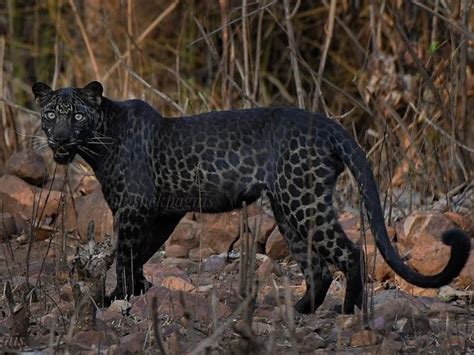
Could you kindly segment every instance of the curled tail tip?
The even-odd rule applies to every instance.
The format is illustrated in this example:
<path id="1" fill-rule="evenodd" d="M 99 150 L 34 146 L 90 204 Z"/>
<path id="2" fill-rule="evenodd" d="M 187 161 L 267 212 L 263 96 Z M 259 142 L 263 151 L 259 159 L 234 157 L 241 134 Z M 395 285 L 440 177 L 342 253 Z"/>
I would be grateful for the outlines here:
<path id="1" fill-rule="evenodd" d="M 452 269 L 451 279 L 458 276 L 464 267 L 468 260 L 470 254 L 471 248 L 471 239 L 469 235 L 465 232 L 457 228 L 453 228 L 446 231 L 442 233 L 442 239 L 443 243 L 451 247 L 451 255 L 448 269 Z"/>
<path id="2" fill-rule="evenodd" d="M 470 252 L 471 246 L 471 239 L 467 233 L 460 229 L 456 228 L 452 228 L 443 232 L 442 239 L 443 243 L 452 247 L 459 249 L 465 249 Z"/>

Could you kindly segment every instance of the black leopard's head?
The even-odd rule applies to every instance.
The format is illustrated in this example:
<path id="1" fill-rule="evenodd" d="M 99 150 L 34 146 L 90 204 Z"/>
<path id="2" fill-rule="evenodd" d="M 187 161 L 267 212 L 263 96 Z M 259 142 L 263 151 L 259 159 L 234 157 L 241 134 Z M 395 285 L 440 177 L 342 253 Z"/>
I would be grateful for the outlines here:
<path id="1" fill-rule="evenodd" d="M 35 83 L 32 88 L 37 103 L 41 108 L 42 129 L 46 133 L 49 146 L 53 151 L 55 161 L 60 164 L 66 164 L 70 163 L 78 152 L 84 152 L 85 146 L 89 139 L 93 137 L 96 128 L 99 122 L 103 88 L 99 82 L 94 81 L 82 88 L 61 88 L 54 91 L 46 84 L 39 82 Z"/>

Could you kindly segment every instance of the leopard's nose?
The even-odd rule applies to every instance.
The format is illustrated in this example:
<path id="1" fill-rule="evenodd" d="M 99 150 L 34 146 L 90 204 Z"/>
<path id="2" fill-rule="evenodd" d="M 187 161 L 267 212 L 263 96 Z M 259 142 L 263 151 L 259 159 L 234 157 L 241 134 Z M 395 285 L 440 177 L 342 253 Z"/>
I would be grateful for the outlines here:
<path id="1" fill-rule="evenodd" d="M 65 134 L 60 134 L 56 135 L 54 140 L 55 140 L 56 145 L 61 146 L 67 145 L 70 141 L 70 136 Z"/>

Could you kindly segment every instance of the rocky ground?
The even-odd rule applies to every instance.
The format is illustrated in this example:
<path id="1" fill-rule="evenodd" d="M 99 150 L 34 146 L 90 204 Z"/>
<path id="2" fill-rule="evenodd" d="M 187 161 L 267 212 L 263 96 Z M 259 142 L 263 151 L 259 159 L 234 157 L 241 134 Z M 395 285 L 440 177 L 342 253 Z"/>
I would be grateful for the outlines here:
<path id="1" fill-rule="evenodd" d="M 11 157 L 0 178 L 0 283 L 4 293 L 0 307 L 0 339 L 4 349 L 41 350 L 52 354 L 56 351 L 128 353 L 164 351 L 170 354 L 193 353 L 271 353 L 281 354 L 343 352 L 365 353 L 430 352 L 469 353 L 474 351 L 473 321 L 474 254 L 459 277 L 450 285 L 438 290 L 425 290 L 410 285 L 393 273 L 376 251 L 370 234 L 362 241 L 358 215 L 348 212 L 341 212 L 340 221 L 348 236 L 366 247 L 368 277 L 367 312 L 349 316 L 332 311 L 342 300 L 344 292 L 344 276 L 338 272 L 323 306 L 313 315 L 296 315 L 291 306 L 305 291 L 304 280 L 295 263 L 289 259 L 286 243 L 266 209 L 258 205 L 249 206 L 246 219 L 238 212 L 215 215 L 187 214 L 165 245 L 145 266 L 145 276 L 154 285 L 144 295 L 125 301 L 115 301 L 110 307 L 100 309 L 95 303 L 78 301 L 85 284 L 71 267 L 79 250 L 93 250 L 94 257 L 101 259 L 103 245 L 99 244 L 94 248 L 88 237 L 89 222 L 94 221 L 95 238 L 98 243 L 113 240 L 113 221 L 96 180 L 77 162 L 67 171 L 48 167 L 43 157 L 26 150 Z M 426 274 L 439 272 L 449 259 L 449 249 L 440 242 L 441 231 L 456 225 L 474 236 L 474 190 L 472 186 L 461 189 L 452 212 L 444 212 L 440 202 L 428 212 L 414 212 L 389 226 L 389 234 L 398 250 L 411 266 Z M 249 244 L 241 236 L 241 224 L 250 228 Z M 108 273 L 106 289 L 113 289 L 113 266 Z M 250 253 L 254 236 L 255 257 Z"/>

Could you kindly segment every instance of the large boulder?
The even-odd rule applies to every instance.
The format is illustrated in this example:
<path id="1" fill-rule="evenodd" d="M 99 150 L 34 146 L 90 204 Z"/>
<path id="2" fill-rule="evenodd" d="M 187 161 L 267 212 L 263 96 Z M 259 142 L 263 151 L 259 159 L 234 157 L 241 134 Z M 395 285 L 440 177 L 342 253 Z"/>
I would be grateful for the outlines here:
<path id="1" fill-rule="evenodd" d="M 24 180 L 12 175 L 5 175 L 0 178 L 0 211 L 9 213 L 13 216 L 18 231 L 27 230 L 31 227 L 31 218 L 33 215 L 33 208 L 35 208 L 35 214 L 36 218 L 42 217 L 38 224 L 42 225 L 44 221 L 53 217 L 59 214 L 59 207 L 61 196 L 61 191 L 49 191 L 37 188 L 29 184 Z"/>
<path id="2" fill-rule="evenodd" d="M 79 235 L 82 242 L 87 242 L 87 233 L 90 220 L 94 222 L 96 239 L 97 242 L 103 241 L 106 235 L 113 235 L 113 215 L 102 193 L 101 189 L 97 189 L 89 195 L 81 196 L 76 198 L 77 218 L 77 223 Z"/>
<path id="3" fill-rule="evenodd" d="M 30 184 L 41 187 L 46 182 L 48 178 L 47 166 L 43 157 L 31 150 L 27 149 L 13 154 L 8 160 L 6 166 L 8 173 L 21 178 Z"/>

